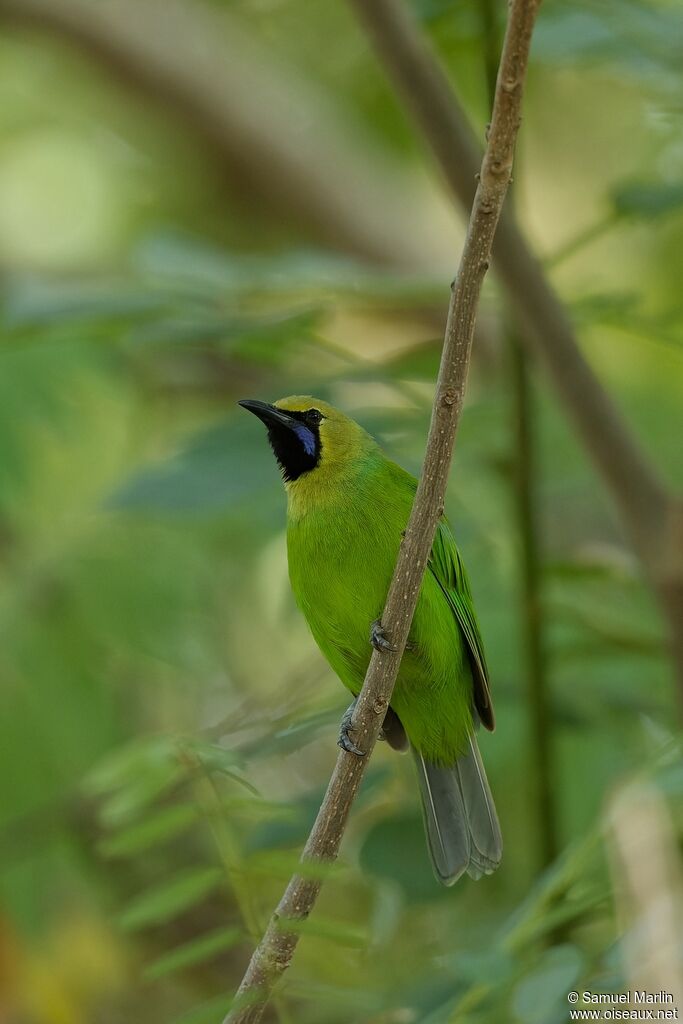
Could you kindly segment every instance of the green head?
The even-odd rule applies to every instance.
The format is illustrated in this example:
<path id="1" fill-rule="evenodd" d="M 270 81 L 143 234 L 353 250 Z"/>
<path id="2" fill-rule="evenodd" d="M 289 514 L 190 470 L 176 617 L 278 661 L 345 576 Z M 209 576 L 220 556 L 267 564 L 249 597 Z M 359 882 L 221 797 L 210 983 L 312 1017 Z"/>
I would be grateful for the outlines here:
<path id="1" fill-rule="evenodd" d="M 369 453 L 377 449 L 376 443 L 357 423 L 324 401 L 308 396 L 292 396 L 277 400 L 273 405 L 253 400 L 243 400 L 238 403 L 262 420 L 267 428 L 269 441 L 281 470 L 288 492 L 308 490 L 308 484 L 319 486 L 329 484 L 346 475 Z"/>

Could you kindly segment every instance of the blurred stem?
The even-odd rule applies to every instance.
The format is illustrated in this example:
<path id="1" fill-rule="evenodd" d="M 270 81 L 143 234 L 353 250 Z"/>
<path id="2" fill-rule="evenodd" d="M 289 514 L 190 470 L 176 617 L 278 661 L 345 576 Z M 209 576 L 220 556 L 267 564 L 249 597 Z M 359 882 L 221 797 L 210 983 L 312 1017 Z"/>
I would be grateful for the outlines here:
<path id="1" fill-rule="evenodd" d="M 554 788 L 554 759 L 551 711 L 545 647 L 545 628 L 542 595 L 541 558 L 536 495 L 538 480 L 535 437 L 537 420 L 535 411 L 527 355 L 513 332 L 509 329 L 507 337 L 511 371 L 515 449 L 513 486 L 516 524 L 521 548 L 520 573 L 522 606 L 521 620 L 527 677 L 527 689 L 531 739 L 531 781 L 536 817 L 536 831 L 540 866 L 545 867 L 555 859 L 558 850 Z"/>
<path id="2" fill-rule="evenodd" d="M 352 370 L 360 367 L 377 368 L 378 378 L 383 368 L 373 360 L 349 351 L 341 345 L 320 334 L 315 336 L 316 343 L 319 348 L 323 349 L 343 362 Z M 422 409 L 425 404 L 424 396 L 420 389 L 409 382 L 398 378 L 393 378 L 388 382 L 383 379 L 383 383 L 389 383 L 392 388 L 412 405 Z"/>
<path id="3" fill-rule="evenodd" d="M 196 769 L 196 781 L 199 799 L 210 827 L 214 841 L 245 927 L 251 939 L 256 940 L 260 937 L 262 928 L 246 876 L 239 843 L 228 823 L 229 819 L 214 781 L 199 758 Z"/>
<path id="4" fill-rule="evenodd" d="M 512 485 L 516 531 L 520 544 L 520 578 L 521 600 L 520 621 L 527 676 L 527 699 L 529 716 L 531 785 L 536 821 L 537 856 L 540 867 L 546 867 L 556 858 L 558 849 L 555 808 L 553 794 L 554 765 L 549 690 L 545 652 L 540 543 L 537 506 L 538 474 L 535 439 L 538 431 L 527 350 L 518 335 L 519 329 L 514 309 L 506 301 L 503 311 L 505 340 L 508 352 L 512 393 L 512 459 L 514 470 Z M 500 33 L 496 17 L 497 7 L 495 0 L 482 0 L 480 7 L 482 22 L 482 45 L 489 104 L 492 108 L 498 70 L 497 54 L 500 43 Z M 510 188 L 509 203 L 514 202 L 514 189 Z M 519 163 L 517 159 L 515 174 L 519 178 Z"/>
<path id="5" fill-rule="evenodd" d="M 559 265 L 593 242 L 602 237 L 618 222 L 620 216 L 614 211 L 610 211 L 607 215 L 579 232 L 562 245 L 544 261 L 546 269 L 554 269 Z"/>
<path id="6" fill-rule="evenodd" d="M 247 933 L 254 943 L 258 942 L 265 923 L 260 918 L 246 872 L 239 841 L 229 823 L 229 819 L 215 781 L 199 755 L 190 749 L 182 748 L 181 759 L 187 766 L 195 782 L 198 800 L 207 820 L 231 890 Z M 281 994 L 276 993 L 272 1000 L 272 1006 L 280 1024 L 293 1024 Z"/>

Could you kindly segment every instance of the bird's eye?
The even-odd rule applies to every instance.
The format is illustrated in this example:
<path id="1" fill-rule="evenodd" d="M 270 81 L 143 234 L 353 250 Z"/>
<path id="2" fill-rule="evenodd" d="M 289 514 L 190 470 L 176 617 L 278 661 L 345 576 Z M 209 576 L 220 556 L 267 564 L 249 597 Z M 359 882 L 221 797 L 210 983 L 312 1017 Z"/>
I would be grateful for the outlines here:
<path id="1" fill-rule="evenodd" d="M 321 412 L 317 409 L 314 408 L 307 411 L 306 416 L 306 422 L 316 425 L 320 423 L 324 418 Z"/>

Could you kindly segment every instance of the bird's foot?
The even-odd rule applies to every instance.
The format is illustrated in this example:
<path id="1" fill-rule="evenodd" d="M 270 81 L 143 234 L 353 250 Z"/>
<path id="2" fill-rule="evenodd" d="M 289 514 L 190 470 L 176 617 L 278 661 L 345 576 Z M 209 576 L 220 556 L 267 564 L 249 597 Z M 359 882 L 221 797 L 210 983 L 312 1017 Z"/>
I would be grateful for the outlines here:
<path id="1" fill-rule="evenodd" d="M 352 726 L 352 720 L 357 702 L 357 697 L 347 709 L 344 714 L 341 721 L 339 735 L 337 743 L 344 750 L 349 753 L 352 753 L 358 756 L 364 756 L 364 752 L 357 746 L 349 736 L 349 732 Z"/>
<path id="2" fill-rule="evenodd" d="M 385 631 L 379 618 L 372 623 L 370 630 L 370 642 L 374 649 L 380 652 L 387 652 L 385 651 L 395 652 L 396 648 L 392 645 L 388 639 Z"/>

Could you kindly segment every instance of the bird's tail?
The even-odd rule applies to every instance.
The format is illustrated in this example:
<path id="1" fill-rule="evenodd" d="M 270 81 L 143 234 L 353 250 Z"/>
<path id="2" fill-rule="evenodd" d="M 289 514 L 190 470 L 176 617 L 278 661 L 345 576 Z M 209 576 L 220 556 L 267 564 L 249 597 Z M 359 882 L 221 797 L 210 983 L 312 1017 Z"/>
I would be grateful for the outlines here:
<path id="1" fill-rule="evenodd" d="M 439 881 L 445 885 L 452 885 L 465 871 L 474 879 L 493 872 L 499 865 L 502 853 L 502 838 L 496 811 L 475 737 L 471 734 L 467 751 L 451 766 L 441 767 L 428 761 L 413 748 L 413 753 L 417 767 L 427 842 L 435 873 Z"/>

